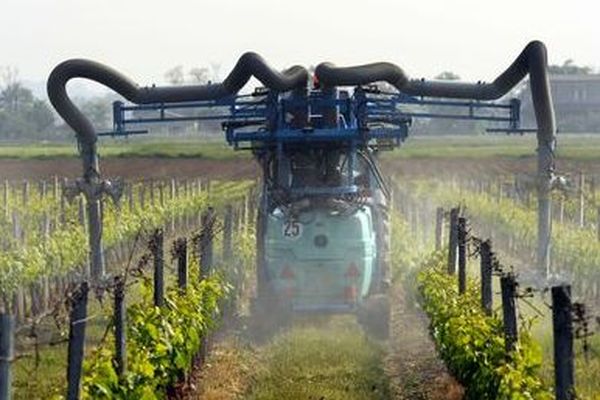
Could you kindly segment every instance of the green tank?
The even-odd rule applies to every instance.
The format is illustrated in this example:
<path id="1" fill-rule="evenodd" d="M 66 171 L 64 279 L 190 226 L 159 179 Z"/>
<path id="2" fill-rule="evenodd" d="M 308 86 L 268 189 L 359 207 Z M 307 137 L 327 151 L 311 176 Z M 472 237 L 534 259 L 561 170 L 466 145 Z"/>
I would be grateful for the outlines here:
<path id="1" fill-rule="evenodd" d="M 370 205 L 343 212 L 332 208 L 317 208 L 301 212 L 295 218 L 288 218 L 278 209 L 268 215 L 265 234 L 265 265 L 267 278 L 275 295 L 285 301 L 296 311 L 334 311 L 353 310 L 369 294 L 377 267 L 377 248 L 373 214 Z"/>

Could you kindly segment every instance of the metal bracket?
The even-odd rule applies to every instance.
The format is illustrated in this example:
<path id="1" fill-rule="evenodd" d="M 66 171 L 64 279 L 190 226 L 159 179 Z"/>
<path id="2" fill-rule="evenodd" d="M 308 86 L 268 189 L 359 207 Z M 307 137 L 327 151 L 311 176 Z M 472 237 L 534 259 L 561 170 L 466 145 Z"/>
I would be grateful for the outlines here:
<path id="1" fill-rule="evenodd" d="M 123 194 L 125 183 L 120 177 L 113 180 L 104 179 L 98 182 L 88 183 L 82 178 L 78 178 L 71 182 L 67 181 L 63 182 L 63 194 L 69 202 L 72 202 L 74 198 L 81 194 L 85 196 L 88 201 L 93 201 L 100 200 L 103 195 L 108 195 L 117 207 Z"/>
<path id="2" fill-rule="evenodd" d="M 567 177 L 563 175 L 553 175 L 550 181 L 551 190 L 556 190 L 560 191 L 564 193 L 570 193 L 576 190 L 572 180 Z"/>

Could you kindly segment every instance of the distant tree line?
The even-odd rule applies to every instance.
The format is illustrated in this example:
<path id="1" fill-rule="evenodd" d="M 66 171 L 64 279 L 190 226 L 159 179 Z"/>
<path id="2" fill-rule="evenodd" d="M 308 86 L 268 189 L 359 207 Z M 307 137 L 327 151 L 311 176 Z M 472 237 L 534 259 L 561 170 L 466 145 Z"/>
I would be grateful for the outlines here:
<path id="1" fill-rule="evenodd" d="M 27 138 L 43 139 L 54 127 L 54 116 L 47 102 L 36 98 L 28 88 L 24 87 L 22 83 L 18 78 L 18 73 L 16 69 L 6 67 L 0 70 L 0 137 L 4 139 L 17 140 Z"/>
<path id="2" fill-rule="evenodd" d="M 548 69 L 550 74 L 565 75 L 588 75 L 594 73 L 594 68 L 587 66 L 579 66 L 575 64 L 573 59 L 566 59 L 562 65 L 549 65 Z"/>

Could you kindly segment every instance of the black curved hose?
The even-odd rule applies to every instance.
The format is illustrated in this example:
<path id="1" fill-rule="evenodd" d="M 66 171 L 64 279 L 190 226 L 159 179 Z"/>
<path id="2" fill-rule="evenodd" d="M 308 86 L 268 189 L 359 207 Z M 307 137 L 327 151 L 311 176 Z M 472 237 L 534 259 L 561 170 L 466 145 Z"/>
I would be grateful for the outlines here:
<path id="1" fill-rule="evenodd" d="M 388 82 L 400 91 L 409 95 L 454 98 L 464 98 L 480 100 L 491 100 L 499 98 L 506 94 L 529 73 L 530 85 L 537 126 L 538 156 L 538 173 L 539 177 L 538 194 L 538 262 L 546 274 L 549 270 L 550 238 L 551 223 L 550 216 L 550 199 L 549 195 L 554 169 L 554 157 L 553 152 L 556 130 L 555 117 L 547 70 L 547 49 L 541 41 L 531 41 L 510 66 L 491 83 L 468 83 L 429 81 L 410 79 L 399 66 L 389 63 L 376 63 L 359 66 L 341 68 L 329 63 L 322 63 L 317 66 L 315 73 L 319 83 L 325 87 L 361 85 L 379 81 Z"/>
<path id="2" fill-rule="evenodd" d="M 544 132 L 553 137 L 549 138 L 552 142 L 555 131 L 555 119 L 547 72 L 547 51 L 545 45 L 539 41 L 531 41 L 511 65 L 491 83 L 470 83 L 429 81 L 410 79 L 400 67 L 391 63 L 376 63 L 359 66 L 347 67 L 337 67 L 330 63 L 322 63 L 317 66 L 315 73 L 319 83 L 325 86 L 342 86 L 359 85 L 382 81 L 388 82 L 402 92 L 410 95 L 455 98 L 464 98 L 480 100 L 490 100 L 497 99 L 508 93 L 515 86 L 529 73 L 530 77 L 532 95 L 539 132 Z"/>
<path id="3" fill-rule="evenodd" d="M 59 114 L 76 133 L 81 143 L 86 144 L 94 143 L 97 139 L 95 131 L 90 121 L 77 107 L 68 96 L 66 89 L 67 82 L 74 78 L 86 78 L 107 86 L 130 101 L 137 104 L 182 102 L 187 101 L 213 100 L 236 94 L 247 82 L 253 76 L 270 89 L 280 92 L 306 87 L 309 75 L 307 70 L 300 66 L 294 66 L 281 73 L 272 69 L 261 56 L 255 53 L 249 52 L 242 55 L 231 72 L 223 82 L 214 84 L 190 86 L 140 87 L 128 78 L 112 68 L 97 62 L 83 59 L 74 59 L 63 62 L 54 68 L 47 81 L 47 90 L 50 101 Z"/>
<path id="4" fill-rule="evenodd" d="M 65 61 L 54 68 L 48 79 L 47 89 L 50 102 L 65 121 L 77 134 L 83 165 L 84 177 L 88 190 L 84 192 L 87 198 L 87 212 L 89 224 L 90 266 L 91 277 L 102 278 L 105 272 L 102 245 L 102 230 L 100 206 L 101 183 L 96 145 L 97 135 L 90 121 L 71 100 L 66 89 L 67 82 L 74 78 L 86 78 L 107 86 L 130 101 L 137 104 L 158 103 L 167 103 L 218 99 L 237 93 L 253 75 L 270 89 L 281 92 L 299 88 L 306 89 L 309 74 L 304 68 L 297 66 L 280 73 L 270 68 L 260 56 L 254 53 L 245 53 L 228 76 L 222 83 L 194 86 L 140 87 L 122 74 L 111 68 L 93 61 L 78 59 Z"/>

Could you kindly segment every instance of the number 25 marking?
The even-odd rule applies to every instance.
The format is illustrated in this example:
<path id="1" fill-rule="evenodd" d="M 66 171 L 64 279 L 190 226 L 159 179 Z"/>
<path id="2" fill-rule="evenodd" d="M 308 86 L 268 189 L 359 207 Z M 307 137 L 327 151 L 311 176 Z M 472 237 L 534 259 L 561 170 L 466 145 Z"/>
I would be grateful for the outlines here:
<path id="1" fill-rule="evenodd" d="M 300 237 L 302 233 L 302 225 L 298 222 L 293 220 L 289 220 L 284 223 L 283 230 L 283 235 L 284 237 L 294 239 Z"/>

